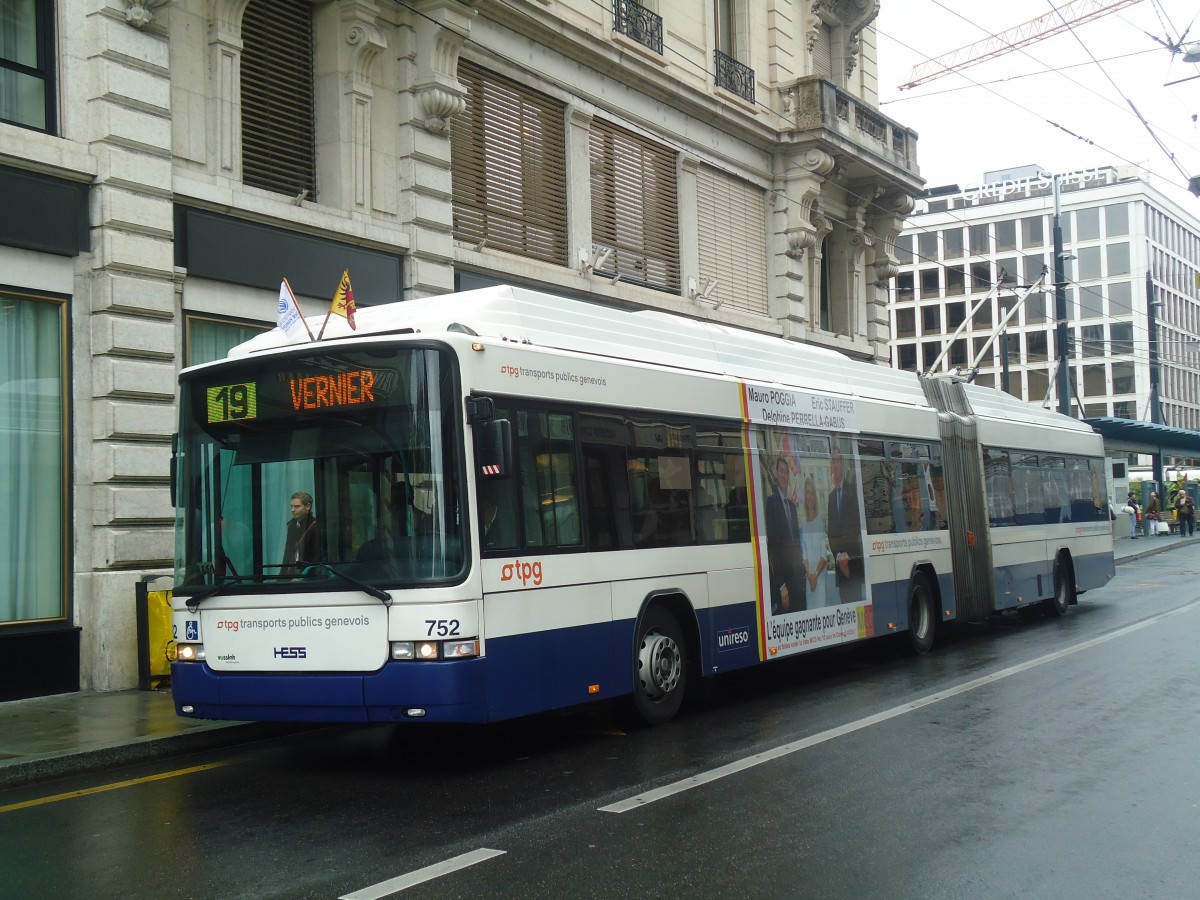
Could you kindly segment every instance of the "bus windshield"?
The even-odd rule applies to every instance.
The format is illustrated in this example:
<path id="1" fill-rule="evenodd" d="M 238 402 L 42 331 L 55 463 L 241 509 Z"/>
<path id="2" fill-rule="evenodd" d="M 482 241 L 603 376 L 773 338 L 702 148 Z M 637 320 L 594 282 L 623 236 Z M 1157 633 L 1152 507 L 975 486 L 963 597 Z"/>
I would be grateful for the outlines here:
<path id="1" fill-rule="evenodd" d="M 181 380 L 181 427 L 176 459 L 176 590 L 196 592 L 222 586 L 253 590 L 325 584 L 331 587 L 349 580 L 378 584 L 430 583 L 455 578 L 464 570 L 462 437 L 452 355 L 446 349 L 379 344 L 366 349 L 314 351 L 288 357 L 231 361 L 185 374 Z"/>

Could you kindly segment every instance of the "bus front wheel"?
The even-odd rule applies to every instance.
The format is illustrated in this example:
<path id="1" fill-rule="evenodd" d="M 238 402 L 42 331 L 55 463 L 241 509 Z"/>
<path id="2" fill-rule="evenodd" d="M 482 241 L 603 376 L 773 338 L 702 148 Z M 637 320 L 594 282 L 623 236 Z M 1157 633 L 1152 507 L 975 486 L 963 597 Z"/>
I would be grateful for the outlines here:
<path id="1" fill-rule="evenodd" d="M 921 571 L 913 574 L 908 593 L 908 635 L 911 648 L 917 654 L 926 654 L 933 646 L 938 618 L 933 592 L 925 575 Z"/>
<path id="2" fill-rule="evenodd" d="M 643 613 L 638 622 L 635 645 L 633 706 L 638 717 L 647 724 L 656 725 L 668 722 L 677 714 L 682 702 L 687 682 L 688 663 L 686 647 L 680 627 L 674 616 L 663 607 L 652 605 Z"/>

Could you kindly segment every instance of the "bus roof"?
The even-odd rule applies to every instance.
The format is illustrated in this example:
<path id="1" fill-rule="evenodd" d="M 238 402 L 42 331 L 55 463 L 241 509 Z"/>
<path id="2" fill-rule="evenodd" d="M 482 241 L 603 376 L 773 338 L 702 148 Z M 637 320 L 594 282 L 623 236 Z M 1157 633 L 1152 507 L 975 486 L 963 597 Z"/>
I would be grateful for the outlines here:
<path id="1" fill-rule="evenodd" d="M 654 310 L 626 310 L 512 286 L 494 287 L 361 308 L 357 312 L 354 332 L 342 317 L 332 316 L 325 331 L 327 341 L 413 330 L 423 334 L 457 332 L 554 349 L 722 375 L 758 382 L 810 387 L 819 380 L 824 390 L 923 407 L 928 406 L 915 374 L 850 359 L 837 351 L 733 327 Z M 231 358 L 298 344 L 277 327 L 231 349 Z M 316 333 L 324 317 L 309 317 L 309 327 Z"/>

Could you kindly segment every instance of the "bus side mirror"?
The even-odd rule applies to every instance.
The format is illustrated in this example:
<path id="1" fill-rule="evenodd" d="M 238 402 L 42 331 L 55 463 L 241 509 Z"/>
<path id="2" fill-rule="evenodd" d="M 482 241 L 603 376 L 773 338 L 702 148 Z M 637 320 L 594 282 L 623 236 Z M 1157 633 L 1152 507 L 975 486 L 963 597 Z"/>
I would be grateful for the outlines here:
<path id="1" fill-rule="evenodd" d="M 477 475 L 482 479 L 505 479 L 510 477 L 512 470 L 513 449 L 511 421 L 505 419 L 493 419 L 476 425 L 476 453 Z"/>

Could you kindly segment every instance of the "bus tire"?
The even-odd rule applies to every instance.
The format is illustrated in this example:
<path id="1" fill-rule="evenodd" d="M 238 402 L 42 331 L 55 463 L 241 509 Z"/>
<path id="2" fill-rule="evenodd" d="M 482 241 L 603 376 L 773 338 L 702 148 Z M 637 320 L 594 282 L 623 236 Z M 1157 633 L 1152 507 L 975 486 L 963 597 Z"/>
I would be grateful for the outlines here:
<path id="1" fill-rule="evenodd" d="M 1065 554 L 1060 553 L 1056 559 L 1054 573 L 1054 596 L 1044 601 L 1044 607 L 1048 615 L 1054 617 L 1061 617 L 1066 615 L 1070 607 L 1075 601 L 1075 589 L 1072 566 Z"/>
<path id="2" fill-rule="evenodd" d="M 908 637 L 910 646 L 913 652 L 919 655 L 925 654 L 933 647 L 938 617 L 934 601 L 934 595 L 927 578 L 923 572 L 916 572 L 911 579 L 908 594 Z"/>
<path id="3" fill-rule="evenodd" d="M 635 637 L 633 708 L 638 718 L 647 724 L 658 725 L 669 721 L 679 712 L 687 685 L 689 664 L 686 645 L 681 629 L 675 617 L 661 605 L 651 605 L 642 614 L 638 621 Z"/>

